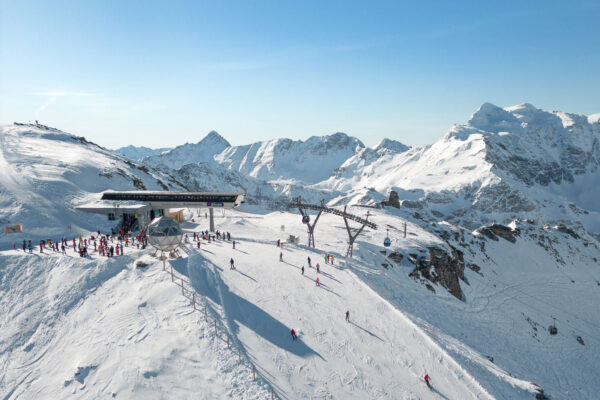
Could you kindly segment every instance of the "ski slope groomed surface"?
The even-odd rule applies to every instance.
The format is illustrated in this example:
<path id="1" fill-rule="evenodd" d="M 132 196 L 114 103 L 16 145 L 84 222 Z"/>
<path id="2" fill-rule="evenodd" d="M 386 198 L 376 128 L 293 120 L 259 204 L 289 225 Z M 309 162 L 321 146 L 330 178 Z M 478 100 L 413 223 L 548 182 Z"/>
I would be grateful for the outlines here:
<path id="1" fill-rule="evenodd" d="M 183 246 L 181 258 L 167 260 L 164 272 L 162 262 L 150 255 L 154 251 L 125 248 L 125 256 L 105 258 L 94 255 L 84 260 L 71 251 L 65 256 L 58 253 L 28 254 L 14 250 L 1 252 L 0 306 L 2 310 L 0 340 L 0 399 L 56 398 L 110 398 L 271 399 L 407 399 L 494 399 L 481 384 L 436 342 L 397 307 L 382 298 L 353 272 L 353 268 L 337 259 L 344 243 L 343 231 L 332 226 L 329 243 L 336 243 L 334 265 L 324 262 L 325 249 L 315 250 L 300 244 L 285 244 L 279 249 L 275 241 L 305 230 L 298 222 L 293 229 L 280 226 L 291 221 L 292 216 L 277 213 L 262 217 L 232 213 L 231 217 L 220 220 L 218 228 L 232 233 L 237 247 L 230 241 L 203 241 L 199 250 L 188 232 L 203 230 L 203 225 L 190 222 L 183 223 L 190 240 Z M 429 389 L 423 379 L 426 373 L 433 379 Z M 299 339 L 293 341 L 289 330 L 294 329 Z M 140 260 L 149 265 L 143 267 L 135 266 Z M 235 269 L 229 267 L 233 257 Z"/>

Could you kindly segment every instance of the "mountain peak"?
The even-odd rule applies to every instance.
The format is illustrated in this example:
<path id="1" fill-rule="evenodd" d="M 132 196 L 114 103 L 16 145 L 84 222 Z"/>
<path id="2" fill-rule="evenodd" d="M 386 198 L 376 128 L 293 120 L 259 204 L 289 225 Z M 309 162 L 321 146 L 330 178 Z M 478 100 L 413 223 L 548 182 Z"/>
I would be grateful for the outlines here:
<path id="1" fill-rule="evenodd" d="M 517 118 L 513 114 L 508 111 L 493 104 L 486 102 L 472 115 L 467 124 L 484 131 L 495 132 L 505 131 L 518 128 L 520 124 Z"/>
<path id="2" fill-rule="evenodd" d="M 514 114 L 524 114 L 533 113 L 541 110 L 529 103 L 523 103 L 521 104 L 515 105 L 510 107 L 506 107 L 503 109 Z"/>
<path id="3" fill-rule="evenodd" d="M 226 146 L 224 147 L 229 147 L 231 146 L 229 142 L 224 138 L 216 131 L 215 130 L 211 130 L 198 144 L 205 144 L 209 143 L 216 144 L 221 144 Z"/>
<path id="4" fill-rule="evenodd" d="M 387 149 L 385 150 L 390 150 L 397 153 L 401 153 L 410 149 L 410 147 L 398 141 L 386 138 L 384 138 L 378 142 L 374 149 L 376 151 L 382 150 Z"/>

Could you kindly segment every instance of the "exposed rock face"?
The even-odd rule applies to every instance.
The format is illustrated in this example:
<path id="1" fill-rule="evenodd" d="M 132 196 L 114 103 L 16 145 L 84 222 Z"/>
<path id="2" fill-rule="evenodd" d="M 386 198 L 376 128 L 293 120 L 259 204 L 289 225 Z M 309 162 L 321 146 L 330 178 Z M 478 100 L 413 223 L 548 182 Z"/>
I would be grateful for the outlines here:
<path id="1" fill-rule="evenodd" d="M 503 182 L 501 183 L 495 185 L 484 187 L 475 195 L 475 199 L 473 203 L 473 208 L 478 211 L 485 212 L 501 212 L 508 213 L 529 212 L 535 210 L 536 206 L 525 194 Z"/>
<path id="2" fill-rule="evenodd" d="M 421 209 L 423 208 L 423 204 L 422 203 L 418 201 L 408 200 L 403 200 L 402 202 L 402 206 L 405 207 L 413 209 Z"/>
<path id="3" fill-rule="evenodd" d="M 557 230 L 564 233 L 571 235 L 574 239 L 579 239 L 579 235 L 572 229 L 563 224 L 558 224 L 556 227 Z"/>
<path id="4" fill-rule="evenodd" d="M 400 203 L 398 194 L 396 191 L 392 190 L 389 195 L 389 199 L 387 201 L 383 202 L 383 205 L 398 208 L 400 208 Z"/>
<path id="5" fill-rule="evenodd" d="M 428 247 L 430 255 L 429 260 L 420 260 L 416 264 L 416 268 L 408 275 L 415 278 L 421 277 L 434 283 L 438 283 L 442 286 L 449 290 L 452 295 L 461 300 L 463 299 L 463 295 L 459 281 L 464 279 L 464 270 L 465 266 L 462 252 L 456 249 L 452 248 L 452 254 L 447 253 L 446 251 L 437 247 Z"/>
<path id="6" fill-rule="evenodd" d="M 495 241 L 498 241 L 498 236 L 512 243 L 516 243 L 516 235 L 518 235 L 518 231 L 514 231 L 510 228 L 506 226 L 499 224 L 494 224 L 488 227 L 482 227 L 478 230 L 487 237 Z"/>
<path id="7" fill-rule="evenodd" d="M 397 251 L 394 251 L 388 255 L 388 259 L 389 258 L 396 263 L 399 264 L 401 263 L 404 256 L 403 255 L 403 254 Z"/>

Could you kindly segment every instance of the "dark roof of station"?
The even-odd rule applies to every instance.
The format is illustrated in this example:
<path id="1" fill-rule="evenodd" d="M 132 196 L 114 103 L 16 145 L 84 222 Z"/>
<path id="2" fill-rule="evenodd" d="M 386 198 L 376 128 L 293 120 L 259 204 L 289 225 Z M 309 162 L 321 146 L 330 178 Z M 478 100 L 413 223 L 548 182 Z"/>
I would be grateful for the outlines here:
<path id="1" fill-rule="evenodd" d="M 242 193 L 221 193 L 199 192 L 181 192 L 159 191 L 108 191 L 103 193 L 101 200 L 132 201 L 155 202 L 219 202 L 236 203 L 239 197 L 245 195 Z"/>

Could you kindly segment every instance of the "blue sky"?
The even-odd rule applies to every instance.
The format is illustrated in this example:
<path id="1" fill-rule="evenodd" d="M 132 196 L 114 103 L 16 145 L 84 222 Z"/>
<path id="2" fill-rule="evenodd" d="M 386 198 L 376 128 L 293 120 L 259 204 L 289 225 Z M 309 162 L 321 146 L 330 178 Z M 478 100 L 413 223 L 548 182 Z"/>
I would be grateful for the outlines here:
<path id="1" fill-rule="evenodd" d="M 76 133 L 111 149 L 130 144 L 159 147 L 199 141 L 209 130 L 217 130 L 234 145 L 278 137 L 303 138 L 343 131 L 372 145 L 385 136 L 413 145 L 432 143 L 455 123 L 463 123 L 486 100 L 502 107 L 527 102 L 541 108 L 585 114 L 600 112 L 600 1 L 442 1 L 438 2 L 364 1 L 159 1 L 0 1 L 0 123 L 35 121 Z"/>

